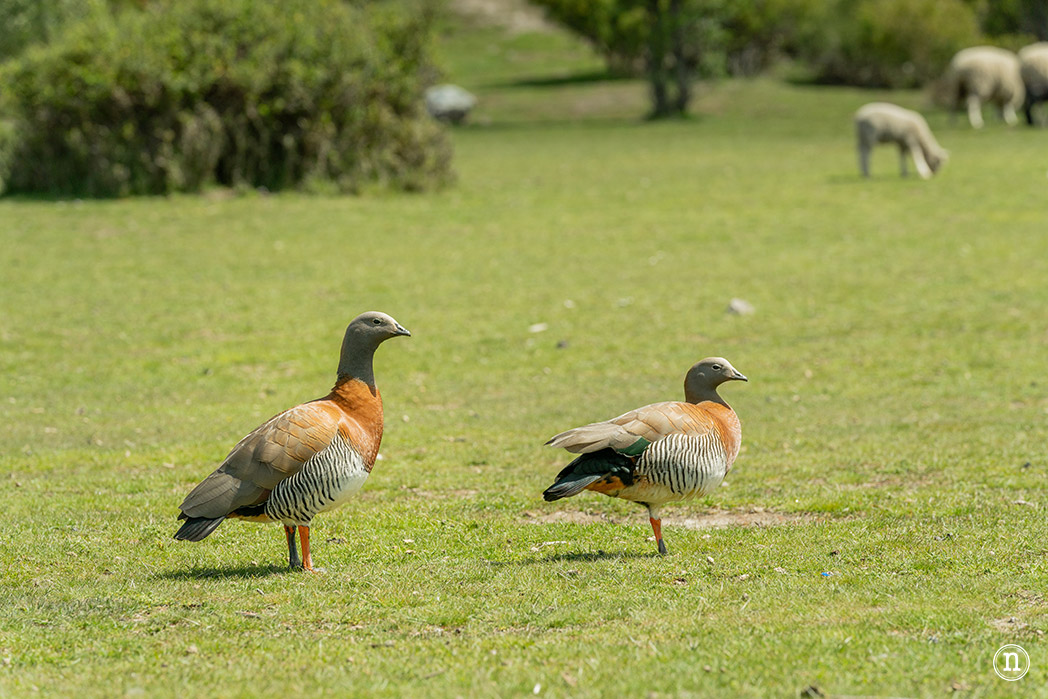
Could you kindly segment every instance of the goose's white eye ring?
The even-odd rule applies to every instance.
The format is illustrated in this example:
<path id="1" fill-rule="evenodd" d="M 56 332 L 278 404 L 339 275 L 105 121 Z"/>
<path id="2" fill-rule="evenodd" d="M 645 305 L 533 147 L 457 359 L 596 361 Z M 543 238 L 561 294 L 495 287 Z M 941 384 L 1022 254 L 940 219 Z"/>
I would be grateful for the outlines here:
<path id="1" fill-rule="evenodd" d="M 711 366 L 714 371 L 720 371 L 722 370 L 722 366 L 718 364 L 715 364 Z"/>
<path id="2" fill-rule="evenodd" d="M 374 319 L 373 320 L 373 324 L 376 325 L 381 325 L 382 321 L 380 318 L 376 318 Z"/>

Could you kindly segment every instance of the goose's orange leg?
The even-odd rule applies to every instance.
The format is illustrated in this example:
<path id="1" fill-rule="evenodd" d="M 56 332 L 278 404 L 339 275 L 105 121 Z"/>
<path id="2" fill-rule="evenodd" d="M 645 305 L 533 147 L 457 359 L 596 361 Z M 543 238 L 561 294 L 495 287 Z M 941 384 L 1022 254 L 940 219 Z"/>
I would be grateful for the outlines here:
<path id="1" fill-rule="evenodd" d="M 651 516 L 649 519 L 657 542 L 659 554 L 666 555 L 668 551 L 664 543 L 661 532 L 661 518 L 657 519 Z"/>
<path id="2" fill-rule="evenodd" d="M 658 550 L 661 555 L 666 555 L 668 552 L 663 540 L 661 530 L 661 508 L 651 504 L 647 504 L 649 515 L 649 519 L 657 542 Z"/>
<path id="3" fill-rule="evenodd" d="M 308 526 L 299 526 L 298 529 L 302 547 L 303 568 L 308 571 L 315 572 L 312 562 L 309 542 L 310 538 L 310 530 Z"/>

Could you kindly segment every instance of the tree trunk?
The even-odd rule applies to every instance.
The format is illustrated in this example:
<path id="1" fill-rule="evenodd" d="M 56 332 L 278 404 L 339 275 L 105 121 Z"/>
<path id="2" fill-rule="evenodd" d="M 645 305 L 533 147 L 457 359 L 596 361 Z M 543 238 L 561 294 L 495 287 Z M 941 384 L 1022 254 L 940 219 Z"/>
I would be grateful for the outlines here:
<path id="1" fill-rule="evenodd" d="M 681 9 L 681 0 L 670 0 L 669 10 L 672 33 L 672 53 L 674 60 L 674 74 L 677 91 L 673 106 L 675 112 L 680 115 L 686 114 L 691 95 L 691 68 L 688 64 L 685 45 L 685 33 L 684 20 Z"/>
<path id="2" fill-rule="evenodd" d="M 653 104 L 651 118 L 662 118 L 667 116 L 671 113 L 666 66 L 665 19 L 660 0 L 647 0 L 647 10 L 649 26 L 649 36 L 647 56 L 647 69 Z"/>

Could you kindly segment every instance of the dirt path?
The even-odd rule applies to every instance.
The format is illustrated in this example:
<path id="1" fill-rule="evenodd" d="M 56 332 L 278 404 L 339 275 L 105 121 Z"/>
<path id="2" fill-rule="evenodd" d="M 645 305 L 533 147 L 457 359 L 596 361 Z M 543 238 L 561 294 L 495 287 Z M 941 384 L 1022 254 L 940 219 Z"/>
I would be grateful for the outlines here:
<path id="1" fill-rule="evenodd" d="M 449 8 L 453 12 L 485 26 L 495 26 L 504 28 L 514 33 L 541 32 L 550 31 L 552 26 L 546 19 L 542 10 L 523 0 L 449 0 Z"/>

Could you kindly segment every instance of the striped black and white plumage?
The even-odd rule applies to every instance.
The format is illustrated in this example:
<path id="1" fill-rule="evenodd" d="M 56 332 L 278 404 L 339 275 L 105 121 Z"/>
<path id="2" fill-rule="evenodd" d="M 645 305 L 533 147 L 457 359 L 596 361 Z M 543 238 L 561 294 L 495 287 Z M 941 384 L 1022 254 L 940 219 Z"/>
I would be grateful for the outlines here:
<path id="1" fill-rule="evenodd" d="M 653 442 L 637 459 L 637 471 L 645 476 L 648 482 L 645 500 L 658 503 L 699 497 L 709 494 L 722 482 L 730 467 L 727 450 L 716 432 L 709 432 L 700 436 L 672 434 Z"/>
<path id="2" fill-rule="evenodd" d="M 700 361 L 689 370 L 685 380 L 685 401 L 652 404 L 607 421 L 576 428 L 555 436 L 547 443 L 581 455 L 563 469 L 543 495 L 547 501 L 573 496 L 586 489 L 646 505 L 660 554 L 667 552 L 661 533 L 660 507 L 666 503 L 706 495 L 720 484 L 733 465 L 741 445 L 741 424 L 736 414 L 718 394 L 716 388 L 727 380 L 748 380 L 722 358 L 712 357 Z"/>
<path id="3" fill-rule="evenodd" d="M 270 519 L 291 526 L 308 526 L 317 514 L 336 508 L 344 503 L 359 491 L 370 472 L 361 454 L 345 439 L 337 434 L 328 447 L 307 461 L 300 470 L 279 483 L 273 490 L 265 504 L 264 513 Z"/>

